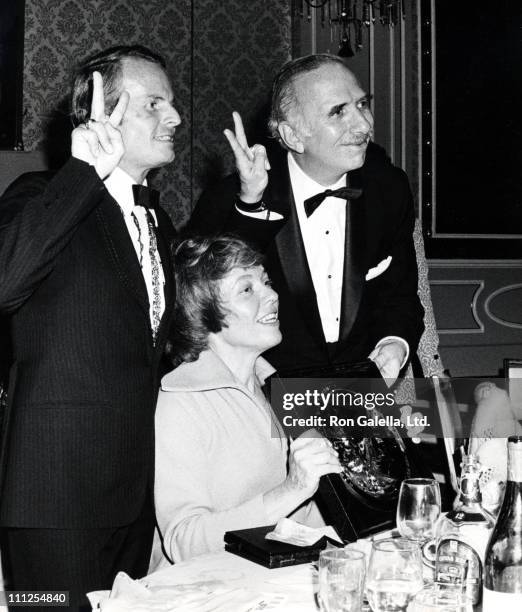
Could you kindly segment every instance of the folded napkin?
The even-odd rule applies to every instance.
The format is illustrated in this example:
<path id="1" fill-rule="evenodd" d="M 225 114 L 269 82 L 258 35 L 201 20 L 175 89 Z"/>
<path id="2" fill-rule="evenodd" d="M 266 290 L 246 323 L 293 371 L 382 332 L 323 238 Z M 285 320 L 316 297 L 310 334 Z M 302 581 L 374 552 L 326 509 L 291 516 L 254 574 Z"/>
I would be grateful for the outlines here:
<path id="1" fill-rule="evenodd" d="M 330 539 L 339 542 L 342 546 L 343 542 L 335 530 L 332 526 L 327 526 L 316 528 L 311 528 L 287 518 L 282 518 L 277 523 L 273 531 L 266 534 L 265 538 L 304 547 L 313 545 L 324 536 Z"/>

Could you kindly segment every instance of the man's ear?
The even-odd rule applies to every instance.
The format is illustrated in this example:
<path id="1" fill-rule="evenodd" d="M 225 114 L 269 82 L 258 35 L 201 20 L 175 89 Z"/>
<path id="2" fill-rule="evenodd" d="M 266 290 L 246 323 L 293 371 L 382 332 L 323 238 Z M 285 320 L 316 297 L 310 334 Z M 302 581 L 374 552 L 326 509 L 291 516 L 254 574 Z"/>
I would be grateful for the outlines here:
<path id="1" fill-rule="evenodd" d="M 287 148 L 297 153 L 304 153 L 304 145 L 298 133 L 294 127 L 287 122 L 283 120 L 278 126 L 278 131 L 282 141 L 283 141 Z"/>

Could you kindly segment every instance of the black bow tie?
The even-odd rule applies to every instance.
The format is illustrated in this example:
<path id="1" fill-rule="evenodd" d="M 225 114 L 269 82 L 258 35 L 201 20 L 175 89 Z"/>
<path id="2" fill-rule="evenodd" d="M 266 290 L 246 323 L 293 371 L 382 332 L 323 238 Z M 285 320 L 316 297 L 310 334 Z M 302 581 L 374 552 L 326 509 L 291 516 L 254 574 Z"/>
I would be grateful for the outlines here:
<path id="1" fill-rule="evenodd" d="M 132 187 L 135 205 L 144 207 L 147 209 L 155 208 L 159 206 L 159 201 L 160 195 L 158 191 L 154 189 L 150 188 L 146 186 L 134 184 Z"/>
<path id="2" fill-rule="evenodd" d="M 304 201 L 304 207 L 307 217 L 309 217 L 327 197 L 337 197 L 345 199 L 358 199 L 362 194 L 362 189 L 346 187 L 342 187 L 335 190 L 328 189 L 309 198 Z"/>

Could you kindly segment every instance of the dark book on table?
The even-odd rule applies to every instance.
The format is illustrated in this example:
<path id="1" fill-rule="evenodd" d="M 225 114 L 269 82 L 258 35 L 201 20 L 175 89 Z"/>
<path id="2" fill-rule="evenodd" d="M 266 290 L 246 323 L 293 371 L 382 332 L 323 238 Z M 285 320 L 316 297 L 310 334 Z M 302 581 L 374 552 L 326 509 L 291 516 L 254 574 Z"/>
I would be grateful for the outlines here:
<path id="1" fill-rule="evenodd" d="M 339 543 L 335 542 L 324 536 L 313 545 L 302 547 L 265 538 L 266 534 L 274 529 L 274 525 L 226 532 L 224 537 L 225 545 L 225 550 L 238 555 L 268 568 L 277 568 L 301 564 L 317 560 L 320 552 L 330 543 L 339 547 Z"/>

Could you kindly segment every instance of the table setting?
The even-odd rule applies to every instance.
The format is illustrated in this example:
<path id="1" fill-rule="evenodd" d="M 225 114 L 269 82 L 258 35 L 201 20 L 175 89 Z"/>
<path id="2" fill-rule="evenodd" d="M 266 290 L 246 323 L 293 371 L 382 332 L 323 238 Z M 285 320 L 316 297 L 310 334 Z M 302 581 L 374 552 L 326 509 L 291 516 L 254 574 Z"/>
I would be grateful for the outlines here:
<path id="1" fill-rule="evenodd" d="M 155 572 L 139 580 L 133 580 L 123 573 L 118 574 L 110 591 L 99 591 L 88 594 L 93 611 L 104 612 L 186 611 L 215 612 L 372 612 L 476 612 L 482 609 L 480 605 L 474 605 L 466 593 L 467 581 L 438 572 L 437 539 L 442 521 L 448 514 L 441 512 L 440 486 L 434 478 L 407 478 L 401 484 L 397 502 L 396 528 L 388 529 L 343 545 L 333 534 L 333 528 L 316 530 L 318 541 L 325 540 L 325 547 L 319 551 L 317 561 L 299 562 L 296 557 L 271 569 L 238 553 L 223 551 L 201 555 Z M 283 519 L 287 522 L 269 530 L 268 537 L 277 545 L 278 536 L 286 543 L 295 542 L 309 547 L 314 530 Z M 469 464 L 476 467 L 476 461 Z"/>
<path id="2" fill-rule="evenodd" d="M 88 594 L 94 611 L 119 612 L 153 610 L 176 610 L 210 612 L 252 612 L 269 610 L 291 612 L 333 612 L 406 610 L 409 603 L 430 577 L 430 568 L 422 560 L 422 543 L 432 537 L 434 525 L 440 513 L 440 496 L 437 483 L 428 479 L 409 479 L 420 483 L 403 482 L 397 511 L 399 529 L 388 530 L 343 546 L 329 545 L 319 553 L 318 561 L 271 569 L 235 554 L 225 551 L 203 555 L 153 573 L 135 582 L 123 573 L 118 574 L 111 591 L 100 591 Z M 413 528 L 417 539 L 407 539 L 404 534 L 410 535 Z"/>
<path id="3" fill-rule="evenodd" d="M 472 612 L 509 612 L 522 609 L 522 548 L 508 538 L 516 529 L 516 516 L 522 525 L 522 436 L 494 437 L 484 424 L 492 420 L 491 399 L 507 401 L 494 387 L 479 388 L 478 415 L 474 419 L 471 440 L 462 460 L 457 497 L 452 506 L 442 511 L 440 486 L 436 479 L 409 473 L 398 479 L 381 461 L 379 477 L 384 482 L 394 477 L 393 497 L 383 495 L 381 528 L 366 529 L 368 518 L 350 527 L 352 533 L 360 530 L 358 538 L 335 537 L 334 527 L 340 535 L 343 529 L 333 520 L 333 528 L 317 530 L 315 545 L 310 529 L 287 520 L 273 528 L 254 528 L 245 532 L 260 530 L 274 546 L 298 544 L 315 552 L 311 557 L 304 553 L 270 557 L 270 564 L 241 546 L 199 556 L 155 572 L 139 580 L 132 580 L 122 572 L 116 577 L 112 589 L 88 594 L 94 612 L 160 611 L 245 612 L 271 611 L 278 612 Z M 358 487 L 368 500 L 375 490 L 368 486 L 380 480 L 363 480 L 358 477 L 338 481 L 350 491 Z M 244 533 L 238 531 L 226 533 L 225 542 L 242 541 Z M 354 509 L 345 504 L 345 513 L 334 514 L 334 519 L 344 519 Z M 353 449 L 344 450 L 355 467 Z M 508 559 L 503 552 L 506 548 L 515 552 Z M 487 494 L 482 505 L 481 486 Z M 511 527 L 504 529 L 509 518 Z M 502 469 L 490 467 L 502 464 Z"/>
<path id="4" fill-rule="evenodd" d="M 367 556 L 363 551 L 349 547 L 328 549 L 320 553 L 318 562 L 274 569 L 269 569 L 226 551 L 199 556 L 136 581 L 122 573 L 118 575 L 111 591 L 101 591 L 88 594 L 94 610 L 105 612 L 151 611 L 252 612 L 268 610 L 294 612 L 320 612 L 379 611 L 408 609 L 390 603 L 398 598 L 407 604 L 423 586 L 420 550 L 416 544 L 398 537 L 377 539 L 368 543 L 372 555 L 374 544 L 379 544 L 368 571 L 371 591 L 370 601 L 375 607 L 370 608 L 365 596 L 363 577 L 366 573 Z M 384 578 L 380 573 L 390 558 L 403 560 L 391 578 Z M 407 574 L 401 572 L 409 565 Z"/>

